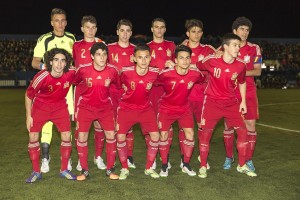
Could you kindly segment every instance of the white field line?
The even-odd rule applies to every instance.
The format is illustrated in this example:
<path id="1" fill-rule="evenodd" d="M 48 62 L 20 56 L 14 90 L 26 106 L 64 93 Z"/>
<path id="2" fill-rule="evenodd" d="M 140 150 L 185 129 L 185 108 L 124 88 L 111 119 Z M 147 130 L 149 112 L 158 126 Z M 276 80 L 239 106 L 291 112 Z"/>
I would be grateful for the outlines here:
<path id="1" fill-rule="evenodd" d="M 283 128 L 269 125 L 264 124 L 260 123 L 255 123 L 258 125 L 270 128 L 277 129 L 285 131 L 293 132 L 298 133 L 300 133 L 300 130 L 295 130 Z"/>
<path id="2" fill-rule="evenodd" d="M 300 102 L 288 102 L 284 103 L 276 103 L 264 104 L 258 106 L 260 107 L 271 106 L 282 105 L 297 104 L 299 104 Z"/>
<path id="3" fill-rule="evenodd" d="M 293 132 L 298 133 L 300 133 L 300 130 L 296 130 L 283 128 L 269 125 L 260 123 L 255 123 L 258 125 L 270 128 L 277 129 L 285 131 Z M 289 102 L 285 103 L 277 103 L 267 104 L 259 105 L 259 107 L 269 106 L 284 105 L 295 104 L 299 104 L 300 102 Z"/>

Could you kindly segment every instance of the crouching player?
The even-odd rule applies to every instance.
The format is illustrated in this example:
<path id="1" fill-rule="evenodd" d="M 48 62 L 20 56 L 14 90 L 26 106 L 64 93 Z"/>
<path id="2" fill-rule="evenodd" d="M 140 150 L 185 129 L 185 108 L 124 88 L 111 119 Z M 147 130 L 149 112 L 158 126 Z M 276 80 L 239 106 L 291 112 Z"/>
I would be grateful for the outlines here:
<path id="1" fill-rule="evenodd" d="M 139 123 L 144 134 L 150 134 L 150 141 L 147 142 L 147 156 L 146 167 L 144 173 L 154 178 L 159 178 L 159 176 L 151 167 L 154 161 L 158 151 L 159 139 L 159 133 L 155 113 L 149 98 L 149 93 L 154 82 L 158 78 L 159 69 L 150 67 L 149 66 L 151 58 L 150 53 L 150 49 L 148 45 L 142 44 L 144 45 L 137 45 L 134 50 L 134 61 L 136 62 L 136 66 L 127 67 L 123 67 L 120 76 L 122 86 L 125 92 L 120 101 L 117 116 L 117 148 L 119 157 L 122 167 L 119 179 L 122 180 L 126 179 L 129 174 L 127 158 L 128 156 L 128 149 L 126 143 L 126 134 L 134 124 Z"/>
<path id="2" fill-rule="evenodd" d="M 25 99 L 26 117 L 26 124 L 29 135 L 29 140 L 28 149 L 33 171 L 29 178 L 26 179 L 26 183 L 32 183 L 42 178 L 39 164 L 40 154 L 39 133 L 46 122 L 50 121 L 54 123 L 61 134 L 61 144 L 60 148 L 61 158 L 61 163 L 60 176 L 70 180 L 76 180 L 76 176 L 71 173 L 67 168 L 72 148 L 71 141 L 71 126 L 66 98 L 65 98 L 68 92 L 75 73 L 74 69 L 68 69 L 71 65 L 72 59 L 71 55 L 64 49 L 55 48 L 46 52 L 44 57 L 46 62 L 47 69 L 41 71 L 36 75 L 26 91 Z"/>

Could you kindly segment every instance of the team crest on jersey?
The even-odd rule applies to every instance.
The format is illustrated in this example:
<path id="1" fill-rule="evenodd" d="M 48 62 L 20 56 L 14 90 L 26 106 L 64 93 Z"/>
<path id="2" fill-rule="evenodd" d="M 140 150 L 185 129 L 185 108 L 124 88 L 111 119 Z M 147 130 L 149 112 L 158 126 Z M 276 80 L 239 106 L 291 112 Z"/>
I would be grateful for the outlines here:
<path id="1" fill-rule="evenodd" d="M 111 81 L 112 80 L 108 77 L 105 81 L 105 86 L 108 87 L 110 85 Z"/>
<path id="2" fill-rule="evenodd" d="M 147 83 L 146 89 L 149 90 L 152 88 L 152 83 Z"/>
<path id="3" fill-rule="evenodd" d="M 192 82 L 191 80 L 188 84 L 187 88 L 190 89 L 191 89 L 194 84 L 193 80 Z"/>
<path id="4" fill-rule="evenodd" d="M 250 61 L 250 57 L 251 56 L 248 55 L 244 56 L 244 61 L 245 63 L 249 63 Z"/>
<path id="5" fill-rule="evenodd" d="M 172 53 L 170 49 L 168 48 L 166 51 L 168 57 L 171 57 Z"/>
<path id="6" fill-rule="evenodd" d="M 132 55 L 130 55 L 130 62 L 134 62 L 134 56 Z"/>
<path id="7" fill-rule="evenodd" d="M 198 57 L 198 61 L 202 61 L 204 57 L 204 55 L 200 54 Z"/>
<path id="8" fill-rule="evenodd" d="M 236 80 L 237 76 L 238 76 L 237 72 L 234 72 L 232 75 L 231 80 Z"/>
<path id="9" fill-rule="evenodd" d="M 203 118 L 201 118 L 201 123 L 199 124 L 204 125 L 205 125 L 206 120 Z"/>
<path id="10" fill-rule="evenodd" d="M 65 82 L 67 83 L 64 83 L 64 87 L 62 88 L 69 88 L 70 87 L 70 83 L 69 82 Z"/>

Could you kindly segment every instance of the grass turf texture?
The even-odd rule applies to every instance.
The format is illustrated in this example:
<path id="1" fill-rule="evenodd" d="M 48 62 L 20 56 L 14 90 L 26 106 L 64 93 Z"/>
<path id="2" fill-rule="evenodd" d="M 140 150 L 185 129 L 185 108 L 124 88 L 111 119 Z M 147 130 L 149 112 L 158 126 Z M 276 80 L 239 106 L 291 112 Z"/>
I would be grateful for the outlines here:
<path id="1" fill-rule="evenodd" d="M 25 179 L 31 174 L 31 165 L 27 151 L 28 135 L 25 124 L 24 89 L 0 89 L 0 103 L 1 107 L 0 118 L 0 168 L 0 199 L 112 199 L 211 199 L 215 200 L 222 199 L 300 199 L 300 155 L 299 151 L 300 141 L 300 91 L 296 89 L 286 90 L 270 90 L 264 89 L 257 91 L 260 105 L 260 119 L 258 123 L 295 130 L 299 132 L 286 131 L 257 125 L 258 140 L 253 160 L 259 177 L 251 178 L 236 171 L 237 162 L 235 162 L 230 170 L 223 170 L 222 167 L 225 157 L 222 132 L 223 128 L 222 121 L 218 124 L 212 138 L 209 159 L 210 168 L 207 179 L 191 177 L 181 172 L 179 167 L 180 159 L 176 123 L 170 158 L 172 165 L 168 178 L 153 179 L 148 176 L 144 175 L 146 153 L 144 140 L 140 132 L 139 126 L 134 126 L 135 140 L 134 157 L 137 169 L 131 169 L 129 177 L 124 181 L 111 181 L 105 176 L 104 171 L 98 170 L 93 163 L 93 131 L 91 131 L 89 139 L 89 156 L 90 178 L 83 182 L 69 181 L 59 177 L 60 159 L 59 151 L 60 139 L 55 127 L 50 151 L 51 155 L 50 172 L 43 175 L 42 180 L 34 184 L 26 184 Z M 198 146 L 197 141 L 191 163 L 193 169 L 198 173 L 199 165 L 197 160 L 198 152 Z M 76 171 L 77 159 L 76 150 L 73 146 L 72 158 L 73 162 L 73 173 L 80 174 Z M 121 167 L 118 159 L 116 169 L 118 174 Z M 160 162 L 158 158 L 158 166 L 156 171 L 160 172 Z M 235 153 L 236 161 L 238 155 Z"/>

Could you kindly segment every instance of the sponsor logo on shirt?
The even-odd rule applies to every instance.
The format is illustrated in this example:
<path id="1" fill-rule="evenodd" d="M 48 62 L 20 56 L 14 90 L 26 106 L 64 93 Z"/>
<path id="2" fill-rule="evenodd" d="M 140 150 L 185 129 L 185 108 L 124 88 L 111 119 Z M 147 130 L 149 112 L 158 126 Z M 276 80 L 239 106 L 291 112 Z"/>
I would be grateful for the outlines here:
<path id="1" fill-rule="evenodd" d="M 226 72 L 230 72 L 230 70 L 228 68 L 224 71 Z"/>
<path id="2" fill-rule="evenodd" d="M 181 80 L 180 83 L 185 83 L 185 81 L 183 80 Z"/>
<path id="3" fill-rule="evenodd" d="M 163 50 L 160 46 L 158 49 L 159 50 Z"/>
<path id="4" fill-rule="evenodd" d="M 96 79 L 101 79 L 103 78 L 99 75 Z"/>
<path id="5" fill-rule="evenodd" d="M 57 82 L 56 85 L 61 85 L 61 82 Z"/>
<path id="6" fill-rule="evenodd" d="M 142 83 L 140 84 L 144 83 L 143 80 L 140 80 L 139 83 Z"/>
<path id="7" fill-rule="evenodd" d="M 123 52 L 122 55 L 127 55 L 126 52 Z"/>

